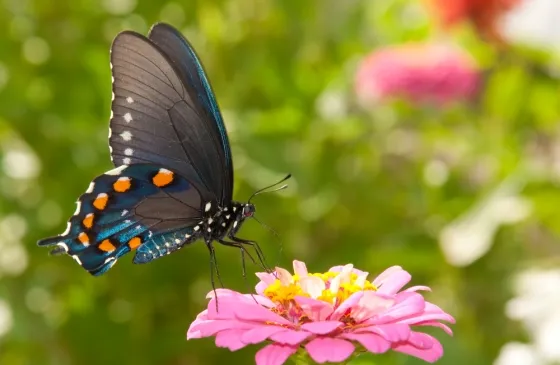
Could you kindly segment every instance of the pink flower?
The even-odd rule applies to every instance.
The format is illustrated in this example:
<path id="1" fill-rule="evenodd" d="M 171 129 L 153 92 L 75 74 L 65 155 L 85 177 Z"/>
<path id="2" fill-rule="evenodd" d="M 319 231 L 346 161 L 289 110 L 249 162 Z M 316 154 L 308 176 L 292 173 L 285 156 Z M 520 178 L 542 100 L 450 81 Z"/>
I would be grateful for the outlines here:
<path id="1" fill-rule="evenodd" d="M 467 100 L 475 95 L 479 81 L 479 72 L 473 60 L 465 53 L 456 47 L 440 44 L 430 44 L 416 43 L 389 47 L 377 50 L 362 60 L 357 72 L 355 80 L 355 88 L 358 98 L 365 104 L 381 99 L 400 97 L 414 103 L 434 103 L 440 105 L 455 101 Z"/>
<path id="2" fill-rule="evenodd" d="M 352 265 L 332 267 L 327 273 L 308 273 L 304 262 L 294 261 L 294 275 L 283 269 L 277 267 L 275 273 L 257 273 L 260 280 L 256 287 L 257 294 L 242 294 L 226 289 L 217 289 L 218 312 L 213 291 L 208 294 L 209 301 L 207 309 L 199 314 L 188 330 L 187 339 L 215 336 L 215 345 L 235 351 L 248 345 L 265 341 L 271 342 L 256 353 L 256 365 L 281 365 L 300 349 L 304 349 L 316 363 L 343 362 L 357 351 L 367 351 L 377 354 L 393 350 L 417 357 L 433 363 L 443 355 L 443 349 L 439 341 L 430 335 L 412 330 L 424 326 L 433 326 L 441 328 L 451 336 L 452 330 L 440 321 L 454 322 L 454 318 L 435 305 L 426 301 L 418 291 L 430 289 L 421 285 L 401 290 L 411 279 L 410 274 L 397 266 L 387 269 L 372 282 L 367 280 L 368 273 L 354 269 Z"/>

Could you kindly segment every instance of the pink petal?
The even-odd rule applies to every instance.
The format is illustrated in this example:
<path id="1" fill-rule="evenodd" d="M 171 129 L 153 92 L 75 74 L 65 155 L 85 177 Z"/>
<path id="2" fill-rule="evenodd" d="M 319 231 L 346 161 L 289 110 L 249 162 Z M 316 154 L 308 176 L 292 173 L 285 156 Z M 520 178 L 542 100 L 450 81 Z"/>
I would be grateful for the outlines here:
<path id="1" fill-rule="evenodd" d="M 235 317 L 240 320 L 247 321 L 252 321 L 264 323 L 265 322 L 270 322 L 292 326 L 292 322 L 291 322 L 277 314 L 259 305 L 253 304 L 236 303 L 232 303 L 235 307 Z"/>
<path id="2" fill-rule="evenodd" d="M 379 275 L 378 274 L 377 278 L 371 283 L 377 287 L 380 287 L 386 279 L 392 275 L 397 272 L 403 271 L 402 267 L 398 266 L 393 266 L 391 267 L 390 267 L 384 271 Z"/>
<path id="3" fill-rule="evenodd" d="M 355 348 L 352 343 L 342 339 L 323 337 L 319 337 L 314 339 L 305 345 L 306 350 L 314 361 L 318 363 L 331 362 L 342 362 L 352 355 Z"/>
<path id="4" fill-rule="evenodd" d="M 351 340 L 359 342 L 364 348 L 370 352 L 377 354 L 386 352 L 391 346 L 390 342 L 375 334 L 353 333 L 346 333 L 341 335 L 341 337 Z"/>
<path id="5" fill-rule="evenodd" d="M 424 299 L 421 294 L 410 292 L 411 293 L 403 292 L 396 296 L 397 301 L 396 301 L 395 305 L 388 309 L 383 315 L 392 318 L 393 321 L 400 319 L 404 319 L 413 316 L 417 316 L 423 312 L 425 307 L 425 303 Z M 381 321 L 384 318 L 380 318 Z"/>
<path id="6" fill-rule="evenodd" d="M 419 349 L 430 349 L 433 345 L 434 338 L 431 336 L 427 334 L 420 332 L 416 332 L 412 331 L 407 341 L 410 344 L 415 347 Z"/>
<path id="7" fill-rule="evenodd" d="M 267 307 L 268 308 L 272 308 L 276 306 L 276 304 L 266 297 L 262 296 L 263 295 L 248 294 L 244 294 L 243 297 L 244 297 L 248 300 L 251 301 L 256 304 Z"/>
<path id="8" fill-rule="evenodd" d="M 242 322 L 234 320 L 209 320 L 207 321 L 193 322 L 189 328 L 187 334 L 187 339 L 200 338 L 212 336 L 219 332 L 224 330 L 235 329 L 249 329 L 253 327 L 253 324 L 247 323 Z"/>
<path id="9" fill-rule="evenodd" d="M 281 282 L 283 286 L 287 286 L 292 283 L 293 283 L 293 278 L 290 272 L 282 268 L 276 267 L 275 271 L 277 279 Z"/>
<path id="10" fill-rule="evenodd" d="M 280 332 L 270 336 L 270 340 L 283 344 L 290 345 L 295 345 L 299 344 L 305 340 L 312 335 L 311 333 L 304 331 L 286 330 L 288 331 Z"/>
<path id="11" fill-rule="evenodd" d="M 322 321 L 327 319 L 333 312 L 334 306 L 326 302 L 307 297 L 297 296 L 294 299 L 308 317 L 313 321 Z"/>
<path id="12" fill-rule="evenodd" d="M 408 292 L 425 291 L 431 291 L 431 288 L 430 288 L 426 286 L 414 286 L 409 288 L 408 288 L 403 291 Z"/>
<path id="13" fill-rule="evenodd" d="M 238 350 L 248 345 L 240 341 L 243 330 L 225 330 L 217 333 L 215 341 L 216 346 L 219 347 L 227 348 L 232 351 Z"/>
<path id="14" fill-rule="evenodd" d="M 376 325 L 362 328 L 357 330 L 357 332 L 371 332 L 379 335 L 385 339 L 391 342 L 399 342 L 406 341 L 409 337 L 411 332 L 409 326 L 405 324 L 400 324 L 395 324 Z"/>
<path id="15" fill-rule="evenodd" d="M 308 271 L 306 267 L 305 263 L 300 261 L 295 260 L 293 261 L 293 265 L 294 273 L 301 277 L 302 278 L 307 277 L 308 275 Z"/>
<path id="16" fill-rule="evenodd" d="M 277 333 L 286 331 L 288 330 L 280 326 L 266 325 L 262 325 L 245 331 L 241 336 L 241 342 L 248 344 L 256 344 L 261 342 L 265 340 L 271 336 Z"/>
<path id="17" fill-rule="evenodd" d="M 330 333 L 338 328 L 344 324 L 338 321 L 323 321 L 321 322 L 313 322 L 304 324 L 300 327 L 303 329 L 317 335 L 324 335 Z"/>
<path id="18" fill-rule="evenodd" d="M 340 266 L 335 266 L 330 268 L 328 271 L 331 272 L 338 272 L 342 271 L 345 266 L 339 265 Z M 353 268 L 352 271 L 352 273 L 354 273 L 358 275 L 358 276 L 361 275 L 365 274 L 366 278 L 369 274 L 370 273 Z"/>
<path id="19" fill-rule="evenodd" d="M 453 331 L 450 328 L 450 327 L 444 324 L 434 321 L 426 321 L 428 322 L 415 323 L 415 326 L 428 326 L 437 327 L 443 329 L 447 334 L 451 336 L 453 335 Z"/>
<path id="20" fill-rule="evenodd" d="M 217 288 L 217 289 L 210 291 L 206 296 L 207 299 L 209 299 L 217 297 L 234 297 L 236 298 L 243 297 L 243 294 L 234 291 L 229 289 L 221 288 Z"/>
<path id="21" fill-rule="evenodd" d="M 321 278 L 314 276 L 307 276 L 300 279 L 300 285 L 304 293 L 308 294 L 313 298 L 319 297 L 326 288 L 325 283 Z"/>
<path id="22" fill-rule="evenodd" d="M 255 357 L 256 365 L 281 365 L 285 363 L 288 358 L 292 355 L 297 352 L 297 346 L 292 346 L 276 344 L 271 344 L 264 347 L 257 352 Z"/>
<path id="23" fill-rule="evenodd" d="M 273 274 L 264 272 L 258 272 L 260 273 L 256 273 L 256 275 L 261 281 L 256 285 L 255 289 L 258 294 L 263 295 L 266 288 L 275 282 L 276 278 Z"/>
<path id="24" fill-rule="evenodd" d="M 389 308 L 393 306 L 395 302 L 394 298 L 385 296 L 372 291 L 365 291 L 357 304 L 351 309 L 351 315 L 354 320 L 358 322 L 361 322 L 371 318 L 381 313 L 387 312 Z"/>
<path id="25" fill-rule="evenodd" d="M 399 292 L 405 284 L 406 285 L 410 280 L 412 276 L 407 272 L 401 269 L 392 273 L 388 276 L 384 278 L 383 282 L 377 286 L 378 288 L 377 292 L 383 294 L 393 295 Z"/>
<path id="26" fill-rule="evenodd" d="M 428 362 L 432 363 L 438 360 L 443 354 L 443 348 L 439 342 L 434 338 L 432 338 L 432 347 L 428 349 L 420 349 L 408 343 L 399 345 L 393 346 L 393 350 L 404 353 L 409 355 L 414 356 Z"/>
<path id="27" fill-rule="evenodd" d="M 359 291 L 361 292 L 356 292 L 354 293 L 338 306 L 332 314 L 330 318 L 332 320 L 337 320 L 343 315 L 350 309 L 356 306 L 357 304 L 363 296 L 365 292 Z"/>

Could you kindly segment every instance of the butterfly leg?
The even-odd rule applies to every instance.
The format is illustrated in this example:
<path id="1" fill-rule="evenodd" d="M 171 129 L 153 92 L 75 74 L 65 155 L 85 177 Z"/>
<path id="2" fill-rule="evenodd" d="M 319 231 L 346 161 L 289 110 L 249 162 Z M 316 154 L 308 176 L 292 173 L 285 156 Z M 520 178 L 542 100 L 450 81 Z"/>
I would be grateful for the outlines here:
<path id="1" fill-rule="evenodd" d="M 214 296 L 216 299 L 216 310 L 218 313 L 218 299 L 216 291 L 214 276 L 214 270 L 215 270 L 218 280 L 222 288 L 224 287 L 219 271 L 215 250 L 212 244 L 212 241 L 206 241 L 206 244 L 209 250 L 210 254 L 210 262 L 211 278 L 211 282 L 214 294 Z"/>
<path id="2" fill-rule="evenodd" d="M 244 248 L 242 244 L 234 242 L 232 242 L 226 241 L 222 239 L 217 241 L 226 246 L 235 247 L 240 249 L 242 262 L 242 273 L 247 290 L 250 291 L 249 289 L 249 285 L 247 281 L 246 271 L 245 258 L 245 254 L 248 254 L 247 255 L 254 264 L 256 264 L 256 262 L 250 253 Z M 254 294 L 250 294 L 252 295 L 255 302 L 257 302 L 253 295 Z"/>
<path id="3" fill-rule="evenodd" d="M 265 256 L 257 242 L 249 240 L 243 239 L 237 237 L 232 234 L 231 234 L 227 237 L 232 240 L 232 241 L 242 245 L 248 245 L 254 248 L 261 265 L 265 271 L 270 272 L 272 271 L 268 266 L 266 263 Z"/>

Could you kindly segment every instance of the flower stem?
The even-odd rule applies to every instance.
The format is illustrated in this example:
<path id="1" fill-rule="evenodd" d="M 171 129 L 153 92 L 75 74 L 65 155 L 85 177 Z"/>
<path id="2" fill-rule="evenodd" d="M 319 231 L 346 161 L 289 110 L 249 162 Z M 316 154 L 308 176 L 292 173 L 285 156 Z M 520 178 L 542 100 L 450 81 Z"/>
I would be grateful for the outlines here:
<path id="1" fill-rule="evenodd" d="M 300 348 L 291 358 L 292 362 L 296 365 L 317 365 L 317 363 L 309 356 L 304 348 Z M 337 364 L 341 365 L 345 365 L 350 363 L 350 361 L 355 357 L 351 355 L 348 359 Z"/>

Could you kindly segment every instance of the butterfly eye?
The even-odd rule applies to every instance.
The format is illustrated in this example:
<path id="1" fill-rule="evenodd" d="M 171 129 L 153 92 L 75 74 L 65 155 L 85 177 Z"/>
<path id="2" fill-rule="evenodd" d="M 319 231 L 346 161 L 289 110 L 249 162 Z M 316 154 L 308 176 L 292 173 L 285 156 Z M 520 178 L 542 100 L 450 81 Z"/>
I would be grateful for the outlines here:
<path id="1" fill-rule="evenodd" d="M 243 215 L 246 217 L 250 217 L 254 215 L 255 209 L 253 205 L 252 204 L 248 204 L 244 206 L 243 211 Z"/>

